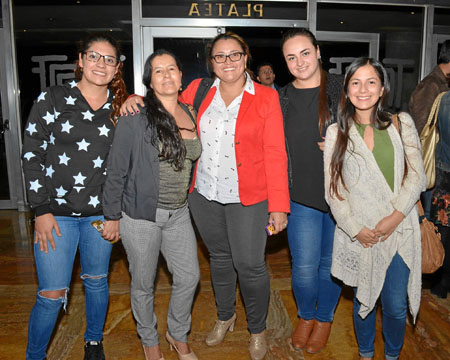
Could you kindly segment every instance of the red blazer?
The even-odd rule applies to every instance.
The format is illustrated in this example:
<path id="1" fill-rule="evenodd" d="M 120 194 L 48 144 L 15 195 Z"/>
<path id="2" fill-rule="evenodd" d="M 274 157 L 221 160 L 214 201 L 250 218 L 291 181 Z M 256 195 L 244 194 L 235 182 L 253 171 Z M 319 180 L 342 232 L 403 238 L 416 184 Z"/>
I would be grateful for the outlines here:
<path id="1" fill-rule="evenodd" d="M 268 212 L 290 212 L 287 167 L 287 159 L 282 115 L 277 92 L 270 88 L 261 85 L 254 82 L 255 94 L 244 93 L 236 122 L 235 141 L 235 152 L 239 185 L 239 196 L 242 204 L 248 206 L 268 199 Z M 192 104 L 201 79 L 195 79 L 180 96 L 180 101 L 185 103 Z M 197 119 L 197 129 L 201 129 L 199 123 L 203 114 L 210 104 L 217 89 L 212 86 L 199 108 Z M 194 189 L 196 174 L 195 170 L 190 192 Z"/>

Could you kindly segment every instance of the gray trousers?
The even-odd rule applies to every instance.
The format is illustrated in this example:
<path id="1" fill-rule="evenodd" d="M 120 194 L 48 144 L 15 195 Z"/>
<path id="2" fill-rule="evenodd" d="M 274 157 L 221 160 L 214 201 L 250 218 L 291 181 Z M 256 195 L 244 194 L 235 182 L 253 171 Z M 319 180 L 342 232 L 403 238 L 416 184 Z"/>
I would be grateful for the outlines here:
<path id="1" fill-rule="evenodd" d="M 156 222 L 132 219 L 124 213 L 120 223 L 120 230 L 123 244 L 127 254 L 131 276 L 131 306 L 137 325 L 137 331 L 144 346 L 154 346 L 158 344 L 157 319 L 154 310 L 154 284 L 160 250 L 166 260 L 168 268 L 173 277 L 172 282 L 172 290 L 167 318 L 168 331 L 176 341 L 187 342 L 187 337 L 191 324 L 191 313 L 193 300 L 200 275 L 197 254 L 197 245 L 187 205 L 182 208 L 174 210 L 157 209 Z"/>
<path id="2" fill-rule="evenodd" d="M 189 196 L 189 206 L 195 223 L 205 244 L 209 250 L 212 285 L 214 289 L 219 320 L 225 321 L 231 318 L 235 312 L 236 292 L 237 277 L 244 302 L 249 330 L 253 334 L 265 331 L 270 292 L 270 282 L 265 263 L 265 249 L 267 238 L 265 227 L 268 222 L 268 207 L 267 200 L 250 206 L 244 206 L 240 203 L 234 204 L 223 204 L 207 200 L 195 190 Z"/>

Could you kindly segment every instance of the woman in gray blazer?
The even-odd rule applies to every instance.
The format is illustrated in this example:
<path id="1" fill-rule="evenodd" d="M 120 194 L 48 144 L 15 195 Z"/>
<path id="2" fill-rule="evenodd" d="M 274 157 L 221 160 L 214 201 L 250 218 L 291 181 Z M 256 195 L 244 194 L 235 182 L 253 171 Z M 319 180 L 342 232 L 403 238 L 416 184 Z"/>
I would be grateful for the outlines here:
<path id="1" fill-rule="evenodd" d="M 131 305 L 147 360 L 158 360 L 162 359 L 156 327 L 157 320 L 153 310 L 154 298 L 154 284 L 160 250 L 165 258 L 169 269 L 173 276 L 172 291 L 168 314 L 166 339 L 177 352 L 179 359 L 192 360 L 198 359 L 187 343 L 187 335 L 190 329 L 192 301 L 199 279 L 196 239 L 191 223 L 187 201 L 187 195 L 192 165 L 201 154 L 201 144 L 196 134 L 195 115 L 186 105 L 178 102 L 178 94 L 181 84 L 181 66 L 173 54 L 165 50 L 158 50 L 147 59 L 144 68 L 143 82 L 147 89 L 145 105 L 135 117 L 119 118 L 111 150 L 108 157 L 107 176 L 103 194 L 105 220 L 111 220 L 106 223 L 103 235 L 107 240 L 117 238 L 120 234 L 127 254 L 131 276 Z"/>

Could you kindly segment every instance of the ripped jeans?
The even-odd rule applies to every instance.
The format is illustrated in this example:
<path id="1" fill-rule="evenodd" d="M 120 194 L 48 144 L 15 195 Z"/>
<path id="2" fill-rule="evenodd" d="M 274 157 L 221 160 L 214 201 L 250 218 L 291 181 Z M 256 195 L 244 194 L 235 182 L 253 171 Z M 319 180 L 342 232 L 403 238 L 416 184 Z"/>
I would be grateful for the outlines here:
<path id="1" fill-rule="evenodd" d="M 28 342 L 26 354 L 26 360 L 45 359 L 47 346 L 52 333 L 62 305 L 67 306 L 67 295 L 69 290 L 74 260 L 78 247 L 80 252 L 81 270 L 81 277 L 85 291 L 85 307 L 87 324 L 84 336 L 86 341 L 100 341 L 103 337 L 103 330 L 108 304 L 108 268 L 112 245 L 101 237 L 99 232 L 89 223 L 96 220 L 103 220 L 103 216 L 79 217 L 54 216 L 59 226 L 62 236 L 58 237 L 53 230 L 53 236 L 55 240 L 56 250 L 51 249 L 50 244 L 47 255 L 39 249 L 39 244 L 34 244 L 34 251 L 37 275 L 39 284 L 36 301 L 30 316 L 28 331 Z M 57 299 L 51 299 L 42 295 L 42 291 L 65 290 L 65 295 Z"/>

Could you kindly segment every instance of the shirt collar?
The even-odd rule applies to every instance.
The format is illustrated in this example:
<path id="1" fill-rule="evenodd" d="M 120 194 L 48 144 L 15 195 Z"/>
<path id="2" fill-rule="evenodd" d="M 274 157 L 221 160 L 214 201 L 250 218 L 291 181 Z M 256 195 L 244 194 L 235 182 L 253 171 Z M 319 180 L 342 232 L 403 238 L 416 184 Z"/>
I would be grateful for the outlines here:
<path id="1" fill-rule="evenodd" d="M 256 94 L 255 93 L 254 85 L 253 81 L 248 73 L 246 71 L 246 82 L 243 90 L 247 92 L 252 95 Z M 216 78 L 214 82 L 213 81 L 212 87 L 217 87 L 218 89 L 221 80 L 217 77 Z"/>

